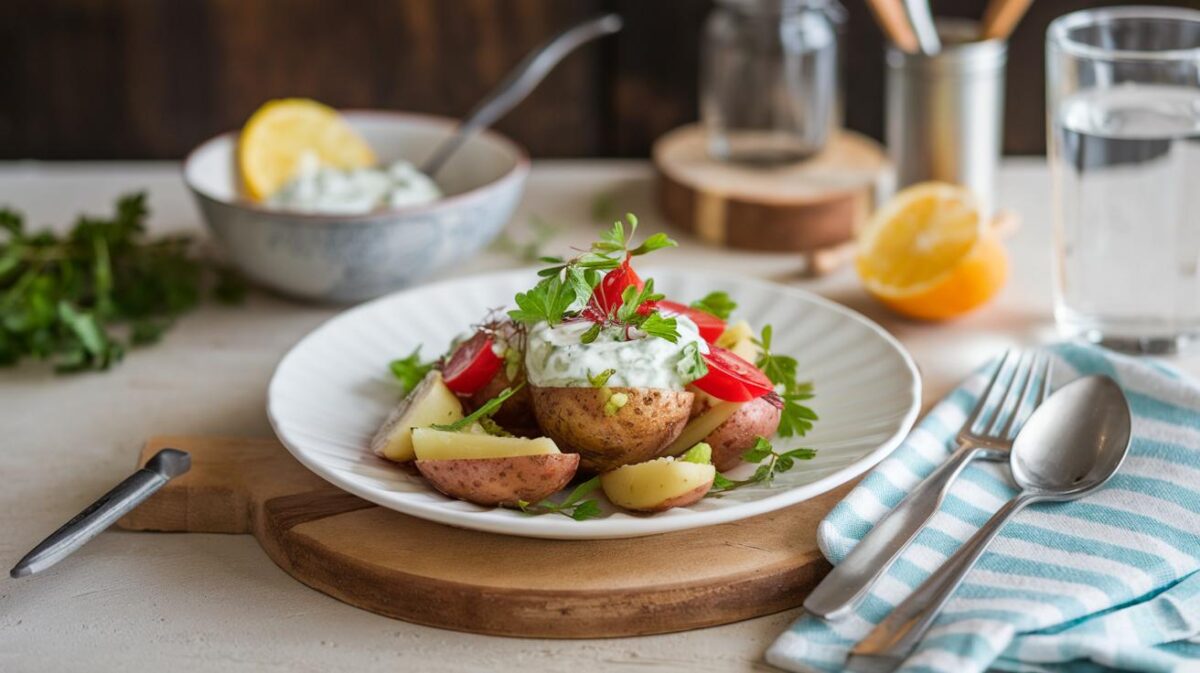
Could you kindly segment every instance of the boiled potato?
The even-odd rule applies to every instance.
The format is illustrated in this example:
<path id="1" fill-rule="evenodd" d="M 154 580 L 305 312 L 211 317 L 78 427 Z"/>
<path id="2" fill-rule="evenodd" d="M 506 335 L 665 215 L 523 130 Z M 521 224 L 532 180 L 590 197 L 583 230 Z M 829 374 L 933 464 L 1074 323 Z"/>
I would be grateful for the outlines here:
<path id="1" fill-rule="evenodd" d="M 439 460 L 416 459 L 416 465 L 421 474 L 439 491 L 448 496 L 485 506 L 514 506 L 519 501 L 534 503 L 542 500 L 565 487 L 574 476 L 579 466 L 580 458 L 577 454 L 565 454 L 556 452 L 539 455 L 523 455 L 487 458 L 470 458 Z"/>
<path id="2" fill-rule="evenodd" d="M 536 421 L 533 415 L 530 390 L 525 386 L 518 390 L 506 400 L 492 417 L 495 422 L 510 432 L 521 435 L 534 436 L 538 435 Z M 518 381 L 511 381 L 502 367 L 495 377 L 472 395 L 465 399 L 466 406 L 473 411 L 500 394 L 504 389 L 516 386 L 524 379 L 523 375 L 518 375 Z"/>
<path id="3" fill-rule="evenodd" d="M 712 397 L 701 391 L 696 391 L 696 400 L 691 410 L 692 417 L 677 438 L 663 451 L 663 455 L 678 455 L 701 442 L 729 419 L 746 403 L 722 401 Z"/>
<path id="4" fill-rule="evenodd" d="M 781 416 L 781 409 L 761 397 L 740 405 L 738 409 L 702 440 L 712 446 L 712 461 L 718 471 L 724 472 L 732 469 L 742 462 L 740 457 L 753 446 L 758 436 L 770 438 L 777 431 Z"/>
<path id="5" fill-rule="evenodd" d="M 751 327 L 746 321 L 742 320 L 729 326 L 714 344 L 732 352 L 748 362 L 755 363 L 761 354 L 761 350 L 754 342 L 755 335 Z"/>
<path id="6" fill-rule="evenodd" d="M 607 498 L 614 504 L 625 509 L 647 512 L 656 512 L 692 504 L 703 498 L 711 488 L 716 472 L 713 465 L 680 460 L 673 457 L 665 457 L 641 463 L 626 465 L 601 476 L 601 486 Z"/>
<path id="7" fill-rule="evenodd" d="M 475 432 L 465 432 L 443 431 L 430 428 L 417 428 L 412 431 L 412 442 L 417 460 L 444 460 L 477 459 L 556 454 L 561 453 L 552 439 L 545 437 L 531 439 L 516 437 L 501 437 Z"/>
<path id="8" fill-rule="evenodd" d="M 371 441 L 371 450 L 377 455 L 393 461 L 407 461 L 413 459 L 412 429 L 437 424 L 447 424 L 462 419 L 464 415 L 460 401 L 445 385 L 440 372 L 435 370 L 428 373 L 421 382 L 388 416 Z"/>
<path id="9" fill-rule="evenodd" d="M 655 457 L 676 438 L 686 424 L 694 397 L 691 392 L 660 389 L 616 387 L 609 388 L 557 387 L 531 387 L 535 416 L 543 432 L 554 440 L 563 450 L 581 454 L 581 469 L 591 472 L 605 472 L 627 464 L 641 462 Z M 617 406 L 611 403 L 619 399 L 624 403 Z"/>

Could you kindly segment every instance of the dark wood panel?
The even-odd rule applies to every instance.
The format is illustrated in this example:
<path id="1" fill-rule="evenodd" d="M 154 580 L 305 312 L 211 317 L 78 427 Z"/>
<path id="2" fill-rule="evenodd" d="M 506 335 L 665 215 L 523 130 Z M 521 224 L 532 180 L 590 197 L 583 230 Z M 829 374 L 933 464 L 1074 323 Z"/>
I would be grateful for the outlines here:
<path id="1" fill-rule="evenodd" d="M 604 10 L 619 11 L 627 21 L 626 31 L 569 57 L 526 102 L 498 125 L 538 156 L 645 156 L 655 137 L 696 117 L 700 39 L 711 0 L 159 0 L 4 0 L 0 12 L 0 158 L 82 159 L 179 157 L 205 137 L 239 125 L 266 98 L 308 95 L 340 107 L 376 107 L 461 116 L 528 51 L 564 26 Z M 1162 0 L 1038 0 L 1013 37 L 1010 50 L 1005 149 L 1012 154 L 1044 151 L 1044 32 L 1052 18 L 1081 7 L 1108 4 L 1161 4 Z M 849 16 L 843 33 L 845 116 L 847 126 L 879 138 L 883 127 L 883 40 L 862 0 L 843 0 Z M 986 0 L 933 0 L 938 14 L 978 17 Z"/>

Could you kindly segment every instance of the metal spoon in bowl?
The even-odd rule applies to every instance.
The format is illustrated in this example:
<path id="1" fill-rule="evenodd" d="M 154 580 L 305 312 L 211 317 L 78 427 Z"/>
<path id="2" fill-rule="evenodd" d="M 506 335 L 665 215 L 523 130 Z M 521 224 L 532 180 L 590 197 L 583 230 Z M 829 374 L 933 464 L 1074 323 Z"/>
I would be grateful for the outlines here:
<path id="1" fill-rule="evenodd" d="M 580 46 L 600 37 L 618 32 L 624 26 L 620 15 L 610 13 L 583 22 L 563 31 L 523 59 L 494 90 L 471 111 L 452 136 L 441 143 L 421 167 L 422 172 L 431 177 L 437 173 L 452 154 L 473 134 L 492 125 L 528 96 L 552 69 L 564 58 Z"/>
<path id="2" fill-rule="evenodd" d="M 903 662 L 925 635 L 933 621 L 1005 523 L 1020 510 L 1033 502 L 1074 500 L 1094 491 L 1114 476 L 1126 456 L 1131 440 L 1131 415 L 1128 403 L 1117 382 L 1106 376 L 1085 376 L 1062 387 L 1037 408 L 1017 437 L 1010 455 L 1011 474 L 1021 490 L 955 553 L 852 650 L 847 669 L 855 671 L 891 671 Z"/>

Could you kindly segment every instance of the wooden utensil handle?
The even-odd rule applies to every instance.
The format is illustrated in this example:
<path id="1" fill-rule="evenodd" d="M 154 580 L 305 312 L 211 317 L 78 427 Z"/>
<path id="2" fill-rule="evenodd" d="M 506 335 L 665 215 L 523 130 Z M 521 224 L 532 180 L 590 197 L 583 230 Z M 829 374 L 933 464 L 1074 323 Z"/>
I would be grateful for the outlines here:
<path id="1" fill-rule="evenodd" d="M 987 6 L 982 20 L 981 39 L 998 39 L 1007 40 L 1032 3 L 1032 0 L 991 0 Z"/>
<path id="2" fill-rule="evenodd" d="M 902 50 L 909 53 L 917 53 L 919 46 L 916 35 L 899 0 L 868 0 L 868 4 L 872 11 L 880 27 L 888 38 L 898 47 Z"/>

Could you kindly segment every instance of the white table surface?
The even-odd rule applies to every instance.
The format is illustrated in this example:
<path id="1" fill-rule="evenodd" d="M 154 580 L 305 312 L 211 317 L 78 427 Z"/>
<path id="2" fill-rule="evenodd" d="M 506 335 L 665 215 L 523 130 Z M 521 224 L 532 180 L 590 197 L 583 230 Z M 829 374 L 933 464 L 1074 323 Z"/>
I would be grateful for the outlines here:
<path id="1" fill-rule="evenodd" d="M 489 637 L 439 630 L 384 618 L 346 605 L 297 583 L 273 564 L 250 536 L 145 534 L 110 531 L 43 575 L 20 580 L 0 579 L 0 671 L 164 671 L 478 671 L 575 670 L 602 671 L 774 671 L 761 660 L 765 649 L 796 615 L 796 611 L 688 633 L 608 640 L 558 641 Z M 334 308 L 302 305 L 256 292 L 243 308 L 208 306 L 184 317 L 159 345 L 131 352 L 112 372 L 58 377 L 36 362 L 0 372 L 0 417 L 4 433 L 0 448 L 0 561 L 10 566 L 35 543 L 131 471 L 141 442 L 153 433 L 270 436 L 264 408 L 267 382 L 278 359 L 305 333 L 337 312 Z M 815 281 L 797 277 L 801 264 L 795 255 L 734 253 L 703 246 L 682 232 L 670 231 L 682 246 L 655 255 L 657 263 L 746 273 L 804 287 L 852 307 L 887 326 L 911 350 L 924 375 L 926 404 L 933 402 L 978 363 L 1008 346 L 1052 339 L 1049 233 L 1049 175 L 1041 159 L 1008 160 L 1001 172 L 999 203 L 1021 215 L 1023 225 L 1008 243 L 1013 262 L 1007 287 L 992 305 L 950 324 L 921 324 L 894 318 L 865 295 L 849 268 Z M 26 212 L 31 224 L 64 226 L 81 212 L 108 212 L 116 195 L 140 188 L 149 190 L 153 231 L 203 231 L 199 216 L 180 182 L 177 165 L 161 163 L 38 164 L 0 163 L 0 202 Z M 644 162 L 536 162 L 523 203 L 509 228 L 520 239 L 532 214 L 565 227 L 550 248 L 587 243 L 596 230 L 589 211 L 596 194 L 614 193 L 618 208 L 639 213 L 646 230 L 661 223 L 651 201 L 650 169 Z M 490 252 L 443 277 L 524 265 L 507 254 Z M 1193 357 L 1174 362 L 1193 372 L 1200 371 L 1200 359 Z"/>

